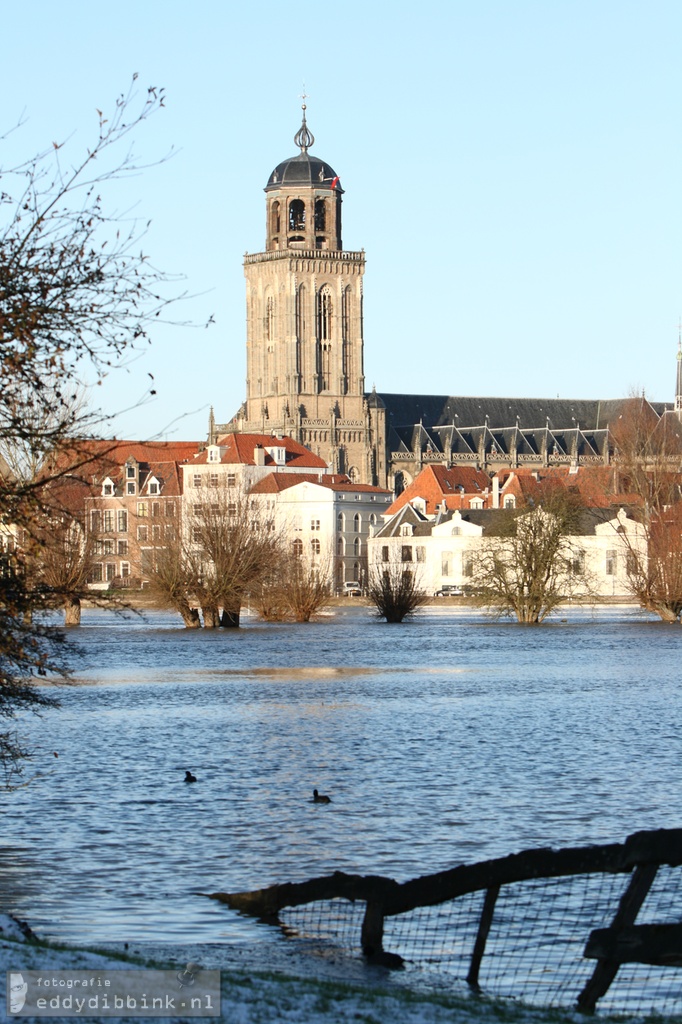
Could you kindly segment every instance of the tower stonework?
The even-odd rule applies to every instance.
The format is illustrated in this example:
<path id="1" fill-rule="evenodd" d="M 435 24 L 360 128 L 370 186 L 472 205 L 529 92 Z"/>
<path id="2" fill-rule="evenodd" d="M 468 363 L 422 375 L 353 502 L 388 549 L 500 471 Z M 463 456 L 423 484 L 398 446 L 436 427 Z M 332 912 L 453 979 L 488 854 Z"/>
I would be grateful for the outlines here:
<path id="1" fill-rule="evenodd" d="M 385 485 L 385 415 L 364 393 L 363 348 L 363 296 L 364 252 L 342 249 L 342 189 L 338 175 L 328 163 L 308 153 L 315 140 L 307 126 L 304 105 L 302 126 L 294 139 L 301 152 L 279 164 L 270 175 L 266 187 L 266 251 L 244 256 L 247 308 L 247 365 L 246 402 L 228 428 L 242 432 L 282 432 L 297 439 L 329 462 L 335 472 L 348 473 L 356 482 Z"/>

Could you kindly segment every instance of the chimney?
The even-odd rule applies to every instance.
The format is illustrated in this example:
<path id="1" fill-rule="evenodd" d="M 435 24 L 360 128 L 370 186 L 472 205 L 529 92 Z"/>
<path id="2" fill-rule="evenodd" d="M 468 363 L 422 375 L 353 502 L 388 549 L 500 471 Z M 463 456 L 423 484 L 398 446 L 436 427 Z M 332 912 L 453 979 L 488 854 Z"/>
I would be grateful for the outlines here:
<path id="1" fill-rule="evenodd" d="M 492 509 L 499 509 L 500 505 L 500 491 L 499 478 L 496 474 L 492 479 Z"/>
<path id="2" fill-rule="evenodd" d="M 254 464 L 257 466 L 265 466 L 265 452 L 264 448 L 260 445 L 256 445 L 254 449 Z"/>

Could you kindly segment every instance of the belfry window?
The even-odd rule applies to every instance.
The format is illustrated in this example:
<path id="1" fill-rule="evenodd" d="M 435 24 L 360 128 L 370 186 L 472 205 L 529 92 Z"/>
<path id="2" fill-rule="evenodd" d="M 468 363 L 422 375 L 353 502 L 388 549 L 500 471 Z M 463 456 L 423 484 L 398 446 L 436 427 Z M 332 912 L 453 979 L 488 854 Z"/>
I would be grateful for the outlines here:
<path id="1" fill-rule="evenodd" d="M 305 205 L 303 200 L 295 199 L 290 202 L 289 207 L 289 230 L 294 231 L 305 230 Z"/>
<path id="2" fill-rule="evenodd" d="M 321 232 L 326 231 L 326 201 L 323 199 L 318 199 L 315 203 L 315 230 Z"/>
<path id="3" fill-rule="evenodd" d="M 272 203 L 271 210 L 271 234 L 276 235 L 280 233 L 280 204 L 277 200 Z"/>
<path id="4" fill-rule="evenodd" d="M 343 372 L 348 379 L 352 379 L 354 375 L 354 368 L 352 364 L 351 323 L 351 303 L 352 295 L 350 287 L 346 287 L 343 292 L 342 299 L 341 321 Z"/>

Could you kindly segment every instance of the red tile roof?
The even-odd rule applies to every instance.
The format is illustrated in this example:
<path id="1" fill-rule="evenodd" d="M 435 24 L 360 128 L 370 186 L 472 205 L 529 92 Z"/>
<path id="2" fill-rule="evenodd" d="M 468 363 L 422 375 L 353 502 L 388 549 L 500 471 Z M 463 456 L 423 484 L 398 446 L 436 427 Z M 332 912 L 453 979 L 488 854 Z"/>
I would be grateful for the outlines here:
<path id="1" fill-rule="evenodd" d="M 270 434 L 247 434 L 231 433 L 219 438 L 218 445 L 223 450 L 221 464 L 255 465 L 255 448 L 265 449 L 264 465 L 273 467 L 277 464 L 266 449 L 275 447 L 284 448 L 286 453 L 285 460 L 286 467 L 327 470 L 328 464 L 302 444 L 287 436 L 279 437 Z M 208 460 L 207 452 L 204 451 L 193 460 L 195 464 L 206 464 Z"/>
<path id="2" fill-rule="evenodd" d="M 200 442 L 148 442 L 89 439 L 73 442 L 69 449 L 64 449 L 51 458 L 45 468 L 44 473 L 47 478 L 61 481 L 62 486 L 79 486 L 88 490 L 99 487 L 105 478 L 111 478 L 114 482 L 122 479 L 126 462 L 131 457 L 141 466 L 144 482 L 152 475 L 164 483 L 164 493 L 180 494 L 177 466 L 191 458 L 200 447 Z"/>
<path id="3" fill-rule="evenodd" d="M 251 493 L 278 493 L 302 483 L 312 483 L 337 492 L 351 492 L 365 494 L 375 494 L 390 495 L 391 491 L 369 485 L 353 483 L 345 474 L 276 473 L 272 472 L 256 483 L 251 489 Z"/>
<path id="4" fill-rule="evenodd" d="M 576 472 L 571 472 L 568 465 L 533 470 L 526 468 L 504 470 L 499 473 L 501 501 L 506 494 L 514 494 L 524 502 L 536 497 L 540 491 L 549 486 L 563 487 L 579 495 L 585 507 L 604 508 L 617 504 L 632 504 L 637 501 L 636 496 L 624 489 L 622 481 L 616 467 L 608 466 L 579 466 Z"/>
<path id="5" fill-rule="evenodd" d="M 427 465 L 415 479 L 396 499 L 388 510 L 387 514 L 393 514 L 405 505 L 418 497 L 425 500 L 427 516 L 435 514 L 437 505 L 445 501 L 448 508 L 469 508 L 469 503 L 463 496 L 482 496 L 490 485 L 490 478 L 486 472 L 471 466 L 456 466 L 449 469 L 442 465 Z"/>

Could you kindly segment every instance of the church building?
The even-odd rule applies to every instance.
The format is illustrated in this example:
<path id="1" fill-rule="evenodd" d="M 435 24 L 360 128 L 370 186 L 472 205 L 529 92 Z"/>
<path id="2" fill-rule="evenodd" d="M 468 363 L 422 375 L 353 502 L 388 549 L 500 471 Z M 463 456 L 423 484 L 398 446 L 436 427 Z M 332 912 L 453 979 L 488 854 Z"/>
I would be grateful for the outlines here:
<path id="1" fill-rule="evenodd" d="M 366 393 L 363 366 L 363 297 L 364 251 L 344 250 L 342 240 L 342 188 L 339 174 L 324 160 L 310 154 L 315 139 L 307 125 L 304 104 L 302 126 L 293 138 L 300 152 L 276 165 L 266 183 L 266 231 L 264 251 L 244 256 L 247 297 L 247 364 L 246 401 L 230 422 L 218 424 L 210 413 L 209 444 L 228 432 L 290 436 L 327 461 L 333 473 L 347 474 L 353 482 L 391 488 L 400 494 L 427 464 L 466 465 L 491 473 L 506 468 L 608 464 L 613 452 L 608 427 L 624 400 L 575 400 Z M 682 416 L 682 379 L 679 359 L 676 408 Z M 667 410 L 661 403 L 651 405 L 659 416 Z"/>

